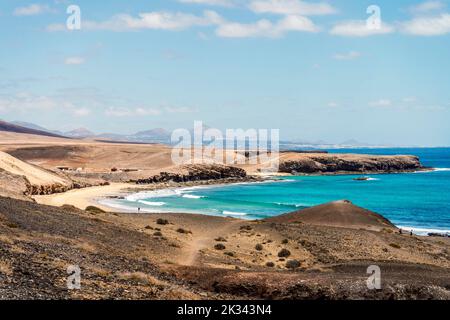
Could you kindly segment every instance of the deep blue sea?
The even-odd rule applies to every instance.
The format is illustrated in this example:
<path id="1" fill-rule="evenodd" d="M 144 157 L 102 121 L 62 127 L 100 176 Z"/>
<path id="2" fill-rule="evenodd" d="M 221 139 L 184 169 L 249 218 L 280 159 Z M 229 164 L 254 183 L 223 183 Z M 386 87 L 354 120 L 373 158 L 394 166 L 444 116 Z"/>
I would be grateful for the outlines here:
<path id="1" fill-rule="evenodd" d="M 143 212 L 176 212 L 197 213 L 255 219 L 269 217 L 336 200 L 347 199 L 359 206 L 378 212 L 389 219 L 398 226 L 422 234 L 429 232 L 450 232 L 450 148 L 398 148 L 396 149 L 350 149 L 328 150 L 335 153 L 351 153 L 393 155 L 410 154 L 419 156 L 425 166 L 436 168 L 433 172 L 370 175 L 370 179 L 366 181 L 354 181 L 355 175 L 286 177 L 276 182 L 270 182 L 187 188 L 150 192 L 131 195 L 124 200 L 108 200 L 107 204 L 123 210 L 136 211 L 139 206 Z"/>

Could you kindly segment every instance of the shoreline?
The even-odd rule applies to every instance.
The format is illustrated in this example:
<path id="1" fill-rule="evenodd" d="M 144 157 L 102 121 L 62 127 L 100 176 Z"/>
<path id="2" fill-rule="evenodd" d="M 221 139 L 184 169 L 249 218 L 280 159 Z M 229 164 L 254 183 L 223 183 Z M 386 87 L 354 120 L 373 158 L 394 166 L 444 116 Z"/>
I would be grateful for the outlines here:
<path id="1" fill-rule="evenodd" d="M 178 183 L 160 183 L 148 184 L 122 183 L 112 183 L 106 186 L 96 186 L 79 189 L 74 189 L 61 193 L 57 193 L 49 195 L 36 195 L 31 197 L 39 204 L 54 206 L 59 207 L 65 205 L 71 205 L 79 209 L 84 210 L 89 206 L 95 206 L 107 212 L 117 212 L 117 208 L 109 207 L 100 203 L 100 200 L 115 199 L 140 192 L 193 187 L 202 186 L 218 187 L 231 184 L 262 183 L 274 181 L 276 177 L 268 178 L 250 176 L 250 178 L 241 180 L 230 179 L 212 180 Z"/>
<path id="2" fill-rule="evenodd" d="M 98 186 L 72 190 L 62 193 L 40 196 L 33 196 L 33 199 L 40 204 L 55 206 L 71 205 L 83 210 L 88 206 L 94 206 L 110 213 L 114 212 L 135 213 L 133 210 L 118 206 L 109 205 L 105 202 L 108 200 L 117 199 L 142 192 L 162 190 L 170 190 L 183 189 L 193 187 L 219 187 L 229 185 L 249 184 L 258 183 L 270 183 L 282 181 L 281 177 L 296 177 L 291 175 L 276 175 L 266 176 L 250 176 L 242 181 L 230 180 L 213 180 L 178 183 L 159 183 L 142 185 L 129 183 L 112 183 L 108 186 Z M 438 227 L 412 226 L 406 226 L 396 225 L 396 227 L 406 232 L 412 231 L 415 235 L 424 236 L 429 236 L 430 233 L 434 234 L 438 234 L 445 237 L 449 234 L 450 230 L 442 229 Z M 424 170 L 407 172 L 396 172 L 395 174 L 410 173 L 423 173 L 440 171 L 445 168 L 428 168 Z M 171 213 L 159 210 L 156 205 L 154 210 L 141 208 L 141 213 Z M 368 173 L 338 173 L 334 175 L 363 175 Z M 238 215 L 234 216 L 224 216 L 245 221 L 250 220 Z M 329 174 L 305 174 L 300 176 L 333 176 Z M 216 216 L 199 212 L 183 212 L 187 214 L 199 214 L 209 216 Z M 379 173 L 369 173 L 371 174 L 393 174 L 395 173 Z"/>

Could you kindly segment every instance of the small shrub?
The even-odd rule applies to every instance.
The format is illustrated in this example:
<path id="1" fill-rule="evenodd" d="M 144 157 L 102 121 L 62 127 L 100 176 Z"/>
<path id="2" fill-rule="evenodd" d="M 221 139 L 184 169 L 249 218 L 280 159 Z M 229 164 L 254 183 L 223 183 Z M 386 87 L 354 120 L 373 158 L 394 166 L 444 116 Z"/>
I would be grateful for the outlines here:
<path id="1" fill-rule="evenodd" d="M 267 262 L 266 265 L 268 267 L 272 268 L 276 265 L 272 262 Z"/>
<path id="2" fill-rule="evenodd" d="M 281 243 L 284 244 L 288 244 L 289 240 L 288 242 L 288 239 L 284 239 L 284 241 L 283 239 Z"/>
<path id="3" fill-rule="evenodd" d="M 227 242 L 227 240 L 223 237 L 219 237 L 215 239 L 215 241 L 220 242 Z"/>
<path id="4" fill-rule="evenodd" d="M 256 244 L 255 249 L 258 251 L 262 251 L 263 249 L 263 245 L 261 244 Z"/>
<path id="5" fill-rule="evenodd" d="M 87 207 L 86 207 L 85 211 L 87 211 L 87 212 L 95 214 L 100 213 L 105 213 L 105 211 L 97 207 L 93 206 L 89 206 Z"/>
<path id="6" fill-rule="evenodd" d="M 299 261 L 294 259 L 295 260 L 288 260 L 286 263 L 286 267 L 289 269 L 296 269 L 300 267 L 300 263 Z"/>
<path id="7" fill-rule="evenodd" d="M 153 235 L 159 237 L 163 236 L 161 235 L 163 234 L 159 231 L 156 231 L 156 233 L 155 231 Z"/>
<path id="8" fill-rule="evenodd" d="M 219 250 L 225 250 L 226 248 L 223 244 L 219 243 L 215 245 L 214 248 L 214 249 Z"/>
<path id="9" fill-rule="evenodd" d="M 285 257 L 289 257 L 291 254 L 292 253 L 288 250 L 284 248 L 278 252 L 278 257 L 285 258 Z"/>
<path id="10" fill-rule="evenodd" d="M 233 257 L 236 255 L 232 252 L 226 251 L 228 252 L 224 252 L 224 254 L 228 256 Z"/>
<path id="11" fill-rule="evenodd" d="M 178 228 L 176 231 L 179 233 L 186 234 L 193 233 L 190 231 L 182 228 Z"/>
<path id="12" fill-rule="evenodd" d="M 399 249 L 401 248 L 401 246 L 395 243 L 390 243 L 389 245 L 394 248 Z"/>
<path id="13" fill-rule="evenodd" d="M 157 224 L 160 225 L 165 225 L 169 224 L 169 221 L 166 219 L 158 218 L 156 221 Z"/>
<path id="14" fill-rule="evenodd" d="M 12 229 L 16 229 L 20 227 L 15 223 L 11 222 L 7 222 L 6 225 L 8 227 Z"/>
<path id="15" fill-rule="evenodd" d="M 240 229 L 241 230 L 245 230 L 249 231 L 253 229 L 252 228 L 250 225 L 243 225 L 245 226 L 241 226 Z"/>

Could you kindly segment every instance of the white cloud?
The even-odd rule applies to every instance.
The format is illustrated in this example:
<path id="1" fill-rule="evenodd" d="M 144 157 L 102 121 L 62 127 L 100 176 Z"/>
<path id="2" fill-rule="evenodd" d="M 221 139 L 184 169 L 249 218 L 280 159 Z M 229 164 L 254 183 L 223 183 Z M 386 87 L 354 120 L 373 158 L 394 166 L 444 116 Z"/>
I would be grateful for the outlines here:
<path id="1" fill-rule="evenodd" d="M 415 97 L 406 97 L 402 99 L 403 102 L 408 103 L 412 103 L 417 101 L 417 98 Z"/>
<path id="2" fill-rule="evenodd" d="M 152 108 L 140 107 L 136 108 L 118 107 L 110 107 L 105 110 L 105 114 L 108 116 L 121 117 L 125 117 L 148 116 L 156 116 L 160 115 L 164 113 L 189 113 L 196 112 L 199 110 L 186 107 L 170 107 Z"/>
<path id="3" fill-rule="evenodd" d="M 13 14 L 16 16 L 31 16 L 38 15 L 46 13 L 55 12 L 49 6 L 45 5 L 35 4 L 31 4 L 31 5 L 23 7 L 19 7 L 14 10 Z"/>
<path id="4" fill-rule="evenodd" d="M 426 36 L 435 36 L 449 34 L 450 32 L 450 14 L 445 13 L 437 16 L 430 16 L 413 18 L 413 19 L 402 23 L 401 28 L 402 32 L 413 35 Z"/>
<path id="5" fill-rule="evenodd" d="M 337 104 L 339 103 L 337 103 L 333 101 L 332 101 L 328 103 L 328 107 L 333 108 L 340 106 Z"/>
<path id="6" fill-rule="evenodd" d="M 69 57 L 64 60 L 64 63 L 67 65 L 80 65 L 85 63 L 85 59 L 82 57 L 78 57 L 74 56 L 76 57 Z"/>
<path id="7" fill-rule="evenodd" d="M 388 99 L 380 99 L 376 101 L 374 101 L 369 103 L 370 106 L 377 107 L 388 107 L 392 105 L 392 101 Z"/>
<path id="8" fill-rule="evenodd" d="M 234 2 L 230 0 L 179 0 L 177 1 L 181 3 L 192 4 L 199 4 L 204 5 L 217 6 L 230 7 L 234 6 Z"/>
<path id="9" fill-rule="evenodd" d="M 160 30 L 179 31 L 195 27 L 217 26 L 216 35 L 223 37 L 281 37 L 287 32 L 293 31 L 300 32 L 318 32 L 319 28 L 308 18 L 300 15 L 288 15 L 275 22 L 266 19 L 262 19 L 252 23 L 243 23 L 227 21 L 216 12 L 209 10 L 205 10 L 201 16 L 178 12 L 168 12 L 164 11 L 158 12 L 141 13 L 136 17 L 126 14 L 119 14 L 103 22 L 87 21 L 83 21 L 82 30 L 89 30 L 133 31 L 149 29 L 154 30 Z M 66 31 L 65 25 L 60 24 L 47 25 L 47 31 Z M 82 64 L 84 61 L 74 59 L 67 61 L 67 64 Z M 204 39 L 205 33 L 201 33 Z"/>
<path id="10" fill-rule="evenodd" d="M 318 32 L 319 28 L 309 19 L 305 17 L 301 16 L 293 15 L 289 15 L 284 18 L 278 22 L 277 28 L 278 28 L 280 32 L 289 31 L 297 31 L 314 32 Z"/>
<path id="11" fill-rule="evenodd" d="M 430 1 L 426 1 L 417 5 L 410 7 L 410 11 L 415 14 L 427 13 L 427 12 L 440 10 L 444 8 L 445 8 L 446 4 L 441 1 L 432 0 Z"/>
<path id="12" fill-rule="evenodd" d="M 359 58 L 361 55 L 361 53 L 356 51 L 349 51 L 351 52 L 343 53 L 338 53 L 333 56 L 334 59 L 339 60 L 353 60 Z"/>
<path id="13" fill-rule="evenodd" d="M 375 35 L 387 34 L 391 33 L 395 31 L 394 27 L 386 23 L 382 23 L 379 29 L 370 28 L 367 26 L 366 21 L 362 20 L 356 20 L 354 21 L 350 21 L 342 22 L 337 24 L 331 29 L 330 34 L 335 35 L 349 37 L 365 37 Z"/>
<path id="14" fill-rule="evenodd" d="M 139 116 L 146 116 L 150 115 L 153 116 L 160 115 L 161 113 L 161 111 L 156 109 L 148 108 L 136 108 L 135 110 L 135 114 Z"/>
<path id="15" fill-rule="evenodd" d="M 203 12 L 203 16 L 199 16 L 178 12 L 169 12 L 165 11 L 144 13 L 140 13 L 137 18 L 127 14 L 121 14 L 114 16 L 110 19 L 102 22 L 88 21 L 83 21 L 82 30 L 105 30 L 121 32 L 122 31 L 129 31 L 150 29 L 153 30 L 161 30 L 178 31 L 187 29 L 191 27 L 217 25 L 223 22 L 222 17 L 214 11 L 207 10 Z M 64 25 L 60 24 L 55 24 L 47 26 L 47 31 L 65 31 L 66 29 Z"/>
<path id="16" fill-rule="evenodd" d="M 287 32 L 291 31 L 314 32 L 318 32 L 319 28 L 308 18 L 300 16 L 287 16 L 275 23 L 274 23 L 269 20 L 265 19 L 260 20 L 254 23 L 247 24 L 237 23 L 225 23 L 219 26 L 216 32 L 217 35 L 223 37 L 237 38 L 258 37 L 270 37 L 274 38 L 283 36 Z"/>
<path id="17" fill-rule="evenodd" d="M 250 2 L 249 7 L 253 12 L 258 13 L 269 13 L 287 15 L 299 15 L 303 16 L 316 15 L 327 15 L 336 13 L 338 11 L 336 9 L 327 3 L 315 3 L 298 0 L 256 0 Z"/>
<path id="18" fill-rule="evenodd" d="M 120 117 L 141 116 L 156 116 L 161 114 L 161 111 L 157 109 L 149 108 L 143 108 L 141 107 L 133 109 L 131 108 L 114 107 L 110 107 L 104 112 L 108 116 Z"/>
<path id="19" fill-rule="evenodd" d="M 0 96 L 0 112 L 27 112 L 33 110 L 50 110 L 59 107 L 70 108 L 74 106 L 68 101 L 61 101 L 54 97 L 50 96 L 42 95 L 38 95 L 27 92 L 18 92 L 14 94 L 9 94 L 4 96 Z"/>
<path id="20" fill-rule="evenodd" d="M 83 117 L 83 116 L 87 116 L 91 114 L 91 110 L 87 108 L 81 107 L 83 108 L 78 108 L 73 110 L 73 114 L 76 116 Z"/>
<path id="21" fill-rule="evenodd" d="M 168 113 L 191 113 L 198 112 L 198 109 L 194 108 L 184 107 L 166 107 L 165 110 Z"/>

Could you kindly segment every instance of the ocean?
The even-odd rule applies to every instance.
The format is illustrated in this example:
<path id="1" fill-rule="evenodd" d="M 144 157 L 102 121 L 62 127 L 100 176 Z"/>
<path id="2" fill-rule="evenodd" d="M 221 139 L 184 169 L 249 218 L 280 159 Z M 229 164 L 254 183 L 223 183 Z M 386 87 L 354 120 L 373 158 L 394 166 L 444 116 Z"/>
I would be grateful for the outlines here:
<path id="1" fill-rule="evenodd" d="M 277 182 L 246 183 L 229 185 L 183 188 L 133 194 L 121 200 L 104 200 L 104 204 L 124 210 L 136 212 L 139 206 L 142 212 L 175 212 L 196 213 L 220 216 L 232 216 L 247 219 L 261 219 L 337 200 L 347 199 L 357 205 L 379 213 L 389 219 L 397 226 L 407 230 L 412 230 L 417 234 L 426 234 L 430 232 L 450 232 L 450 148 L 390 148 L 388 149 L 350 149 L 328 150 L 333 153 L 351 153 L 389 155 L 411 154 L 419 156 L 425 166 L 436 168 L 436 171 L 411 173 L 370 175 L 370 179 L 365 181 L 355 181 L 356 175 L 283 177 Z"/>

